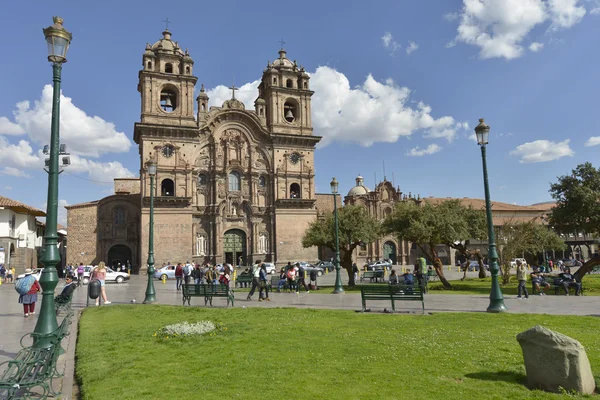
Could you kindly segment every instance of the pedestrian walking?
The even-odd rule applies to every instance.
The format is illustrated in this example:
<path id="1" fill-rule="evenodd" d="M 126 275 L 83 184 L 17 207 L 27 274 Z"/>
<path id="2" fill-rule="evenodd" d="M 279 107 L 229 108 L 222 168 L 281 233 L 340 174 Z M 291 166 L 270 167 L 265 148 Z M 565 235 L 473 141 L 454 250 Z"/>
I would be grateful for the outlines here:
<path id="1" fill-rule="evenodd" d="M 106 273 L 106 267 L 104 262 L 100 261 L 98 265 L 92 272 L 91 276 L 92 280 L 96 280 L 100 282 L 101 290 L 101 296 L 104 304 L 112 304 L 108 301 L 105 289 Z M 96 306 L 99 306 L 99 302 L 100 298 L 96 298 Z"/>
<path id="2" fill-rule="evenodd" d="M 83 280 L 84 274 L 85 269 L 83 263 L 80 263 L 78 267 L 77 268 L 77 276 L 78 284 L 76 285 L 80 286 L 81 285 Z"/>
<path id="3" fill-rule="evenodd" d="M 25 269 L 25 276 L 19 280 L 15 286 L 15 288 L 20 295 L 18 302 L 23 305 L 24 315 L 25 319 L 30 315 L 35 314 L 35 304 L 37 301 L 38 295 L 36 294 L 42 290 L 40 285 L 36 278 L 32 274 L 32 269 Z"/>
<path id="4" fill-rule="evenodd" d="M 196 264 L 194 271 L 192 271 L 192 278 L 194 279 L 194 283 L 197 284 L 201 284 L 204 276 L 204 272 L 200 265 L 201 264 Z"/>
<path id="5" fill-rule="evenodd" d="M 518 290 L 518 294 L 517 299 L 523 299 L 522 294 L 524 294 L 524 298 L 528 300 L 529 296 L 526 285 L 527 277 L 527 267 L 523 264 L 521 260 L 517 260 L 517 268 Z"/>
<path id="6" fill-rule="evenodd" d="M 256 264 L 253 267 L 252 273 L 253 275 L 252 285 L 251 290 L 247 296 L 247 300 L 251 300 L 253 295 L 254 294 L 257 287 L 259 287 L 260 281 L 259 283 L 260 270 L 261 260 L 257 260 Z"/>
<path id="7" fill-rule="evenodd" d="M 182 263 L 178 263 L 175 269 L 176 286 L 176 290 L 178 291 L 181 290 L 182 281 L 183 277 L 183 268 L 181 264 Z"/>
<path id="8" fill-rule="evenodd" d="M 189 284 L 191 276 L 192 271 L 192 267 L 188 260 L 186 263 L 183 267 L 183 275 L 184 281 L 186 285 Z"/>
<path id="9" fill-rule="evenodd" d="M 259 283 L 260 287 L 259 296 L 259 301 L 270 301 L 269 297 L 269 293 L 268 282 L 267 283 L 268 276 L 266 268 L 266 266 L 264 263 L 260 266 L 259 273 Z M 265 294 L 263 295 L 263 290 Z"/>
<path id="10" fill-rule="evenodd" d="M 299 293 L 300 286 L 303 286 L 307 294 L 310 292 L 309 289 L 306 284 L 305 279 L 305 271 L 303 267 L 298 263 L 296 263 L 298 280 L 296 287 L 296 293 Z"/>

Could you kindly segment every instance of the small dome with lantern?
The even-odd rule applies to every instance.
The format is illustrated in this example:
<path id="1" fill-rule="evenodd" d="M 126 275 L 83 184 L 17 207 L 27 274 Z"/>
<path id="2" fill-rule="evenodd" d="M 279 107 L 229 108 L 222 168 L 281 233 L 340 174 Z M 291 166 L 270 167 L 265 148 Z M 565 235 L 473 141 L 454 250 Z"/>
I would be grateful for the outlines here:
<path id="1" fill-rule="evenodd" d="M 167 29 L 161 33 L 163 34 L 163 38 L 156 42 L 151 46 L 151 50 L 155 53 L 170 54 L 183 57 L 185 54 L 176 42 L 171 39 L 171 32 Z M 189 53 L 187 56 L 189 57 Z"/>
<path id="2" fill-rule="evenodd" d="M 369 187 L 364 186 L 364 178 L 360 175 L 356 177 L 356 186 L 349 190 L 347 197 L 348 196 L 359 196 L 368 194 L 370 191 Z"/>

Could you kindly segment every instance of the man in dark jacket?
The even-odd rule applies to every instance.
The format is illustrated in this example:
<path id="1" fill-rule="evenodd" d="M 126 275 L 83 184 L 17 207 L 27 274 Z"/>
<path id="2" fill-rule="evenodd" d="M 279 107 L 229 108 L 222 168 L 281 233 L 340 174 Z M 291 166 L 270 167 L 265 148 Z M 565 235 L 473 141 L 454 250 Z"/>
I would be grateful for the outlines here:
<path id="1" fill-rule="evenodd" d="M 73 282 L 73 276 L 69 275 L 66 278 L 66 284 L 62 291 L 59 295 L 55 297 L 55 302 L 63 303 L 67 302 L 74 291 L 76 287 L 76 286 Z"/>

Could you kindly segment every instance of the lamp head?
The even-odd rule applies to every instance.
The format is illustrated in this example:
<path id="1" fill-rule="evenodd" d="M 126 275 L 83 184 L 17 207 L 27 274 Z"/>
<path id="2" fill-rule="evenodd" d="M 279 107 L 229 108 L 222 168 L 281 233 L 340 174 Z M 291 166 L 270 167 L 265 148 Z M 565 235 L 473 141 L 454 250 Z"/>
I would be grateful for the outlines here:
<path id="1" fill-rule="evenodd" d="M 70 42 L 72 38 L 72 34 L 63 27 L 63 18 L 56 16 L 53 19 L 54 24 L 43 30 L 48 46 L 48 60 L 55 64 L 61 64 L 67 61 L 66 59 L 66 55 Z"/>
<path id="2" fill-rule="evenodd" d="M 157 167 L 155 162 L 153 161 L 148 161 L 146 165 L 147 165 L 147 170 L 149 175 L 153 177 L 154 176 L 156 175 L 156 171 Z"/>
<path id="3" fill-rule="evenodd" d="M 490 126 L 486 124 L 483 118 L 479 118 L 479 124 L 475 127 L 475 131 L 477 138 L 477 140 L 478 144 L 482 146 L 487 144 L 489 139 Z"/>
<path id="4" fill-rule="evenodd" d="M 333 179 L 330 184 L 332 194 L 337 194 L 338 192 L 339 183 L 338 182 L 334 176 Z"/>

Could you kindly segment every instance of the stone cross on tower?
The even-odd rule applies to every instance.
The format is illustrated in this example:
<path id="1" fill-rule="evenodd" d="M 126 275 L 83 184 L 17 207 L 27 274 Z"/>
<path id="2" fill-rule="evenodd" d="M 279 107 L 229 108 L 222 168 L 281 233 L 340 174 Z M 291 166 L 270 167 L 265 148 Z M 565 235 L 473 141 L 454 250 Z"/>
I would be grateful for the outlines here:
<path id="1" fill-rule="evenodd" d="M 168 16 L 165 21 L 164 19 L 163 22 L 167 23 L 166 24 L 166 30 L 168 30 L 168 26 L 170 22 L 171 23 L 172 22 L 168 20 Z"/>
<path id="2" fill-rule="evenodd" d="M 228 88 L 231 90 L 232 90 L 232 99 L 235 99 L 235 90 L 240 88 L 235 87 L 234 83 L 235 77 L 235 75 L 233 75 L 233 77 L 232 86 Z"/>
<path id="3" fill-rule="evenodd" d="M 282 39 L 278 42 L 281 44 L 281 48 L 283 49 L 284 45 L 286 42 Z"/>

